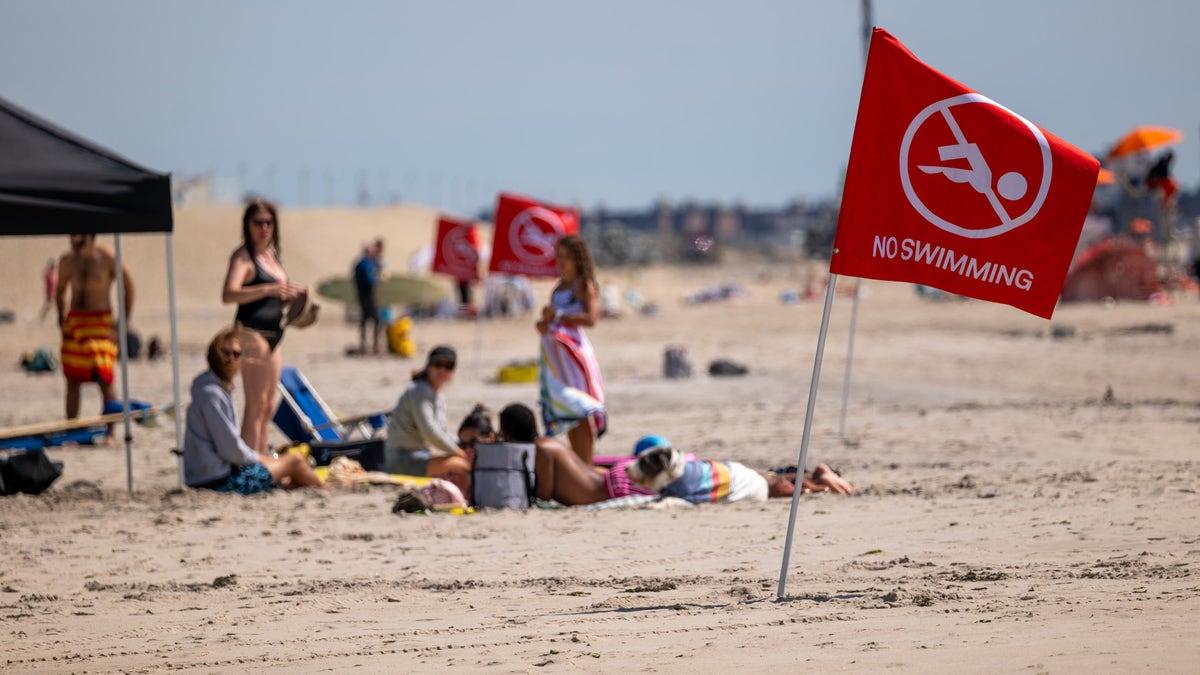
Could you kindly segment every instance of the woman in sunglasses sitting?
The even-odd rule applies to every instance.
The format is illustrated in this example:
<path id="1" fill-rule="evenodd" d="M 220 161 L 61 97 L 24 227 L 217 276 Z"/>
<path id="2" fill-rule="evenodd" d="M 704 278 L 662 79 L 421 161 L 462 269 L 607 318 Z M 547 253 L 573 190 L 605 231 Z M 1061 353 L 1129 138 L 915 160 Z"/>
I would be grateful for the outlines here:
<path id="1" fill-rule="evenodd" d="M 386 471 L 395 474 L 443 478 L 456 485 L 464 495 L 470 494 L 471 454 L 459 446 L 459 442 L 447 428 L 445 403 L 440 391 L 452 380 L 456 363 L 456 352 L 449 346 L 437 346 L 429 353 L 425 367 L 413 373 L 412 381 L 400 398 L 389 418 L 386 451 Z"/>
<path id="2" fill-rule="evenodd" d="M 189 487 L 244 494 L 267 492 L 277 486 L 287 489 L 303 487 L 325 487 L 304 458 L 300 454 L 259 455 L 241 438 L 233 396 L 233 378 L 240 372 L 243 349 L 240 329 L 228 328 L 219 332 L 210 343 L 207 352 L 208 370 L 196 377 L 191 386 L 191 399 L 186 416 L 186 430 L 183 447 L 184 481 Z"/>

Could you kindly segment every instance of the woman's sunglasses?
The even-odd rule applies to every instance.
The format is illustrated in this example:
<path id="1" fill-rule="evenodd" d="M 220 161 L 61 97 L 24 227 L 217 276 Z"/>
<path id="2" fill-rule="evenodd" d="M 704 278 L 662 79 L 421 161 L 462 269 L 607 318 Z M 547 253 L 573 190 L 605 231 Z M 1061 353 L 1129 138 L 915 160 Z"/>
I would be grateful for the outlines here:
<path id="1" fill-rule="evenodd" d="M 222 355 L 226 358 L 234 360 L 240 359 L 242 355 L 242 351 L 238 350 L 223 349 L 220 350 Z"/>

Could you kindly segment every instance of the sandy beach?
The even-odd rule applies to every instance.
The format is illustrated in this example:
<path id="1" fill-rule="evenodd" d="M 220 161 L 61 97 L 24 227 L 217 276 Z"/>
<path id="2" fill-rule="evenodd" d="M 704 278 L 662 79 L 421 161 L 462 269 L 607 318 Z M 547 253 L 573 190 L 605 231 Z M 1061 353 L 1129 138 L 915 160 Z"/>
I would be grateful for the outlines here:
<path id="1" fill-rule="evenodd" d="M 852 303 L 844 292 L 834 301 L 807 462 L 834 465 L 859 491 L 853 496 L 812 495 L 800 498 L 784 599 L 776 598 L 791 501 L 662 509 L 488 511 L 465 516 L 392 514 L 393 487 L 246 498 L 180 489 L 173 421 L 132 429 L 133 492 L 127 491 L 126 448 L 50 448 L 48 455 L 65 463 L 64 476 L 44 495 L 0 498 L 0 662 L 6 672 L 303 671 L 440 672 L 450 668 L 487 672 L 790 672 L 804 668 L 867 672 L 1193 672 L 1200 650 L 1200 461 L 1200 300 L 1178 294 L 1168 306 L 1133 303 L 1060 305 L 1052 322 L 985 302 L 924 300 L 905 284 L 866 281 L 859 311 L 845 435 L 838 434 Z M 805 267 L 740 259 L 716 266 L 600 270 L 601 282 L 636 290 L 660 311 L 606 320 L 590 332 L 605 376 L 611 422 L 596 452 L 625 455 L 642 434 L 664 434 L 681 449 L 762 469 L 797 462 L 822 311 L 820 301 L 784 305 L 779 293 L 803 287 Z M 27 375 L 16 364 L 23 350 L 59 347 L 53 315 L 40 321 L 42 267 L 66 247 L 66 237 L 5 239 L 0 250 L 0 308 L 13 310 L 17 321 L 0 325 L 1 427 L 54 420 L 62 415 L 62 375 Z M 434 213 L 416 206 L 372 211 L 282 211 L 283 263 L 302 284 L 345 273 L 363 241 L 382 233 L 389 269 L 405 272 L 409 255 L 432 238 Z M 204 367 L 201 348 L 234 311 L 218 302 L 221 279 L 239 233 L 237 209 L 197 208 L 178 211 L 174 240 L 182 391 Z M 417 363 L 400 358 L 346 358 L 358 333 L 328 301 L 317 326 L 288 332 L 281 349 L 334 408 L 345 415 L 391 409 Z M 442 342 L 459 349 L 459 368 L 446 396 L 453 425 L 476 404 L 537 403 L 535 386 L 494 382 L 499 366 L 536 355 L 536 335 L 530 318 L 418 321 L 414 335 L 421 353 Z M 138 235 L 121 241 L 137 287 L 133 325 L 144 337 L 169 335 L 164 238 Z M 130 395 L 159 405 L 171 401 L 171 363 L 130 363 Z M 662 379 L 664 349 L 685 344 L 698 371 L 689 381 Z M 684 295 L 726 280 L 743 285 L 745 298 L 696 305 L 682 303 Z M 706 364 L 723 357 L 749 366 L 743 377 L 709 377 Z M 85 388 L 84 413 L 100 406 L 95 388 Z"/>

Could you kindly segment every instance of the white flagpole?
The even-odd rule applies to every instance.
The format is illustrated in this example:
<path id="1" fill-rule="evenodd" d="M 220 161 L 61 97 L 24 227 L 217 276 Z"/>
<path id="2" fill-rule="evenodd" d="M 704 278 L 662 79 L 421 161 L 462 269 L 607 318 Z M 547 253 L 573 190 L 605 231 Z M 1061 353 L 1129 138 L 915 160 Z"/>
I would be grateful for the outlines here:
<path id="1" fill-rule="evenodd" d="M 120 233 L 115 233 L 115 260 L 118 300 L 118 351 L 121 370 L 123 424 L 127 471 L 127 491 L 133 493 L 133 480 L 131 446 L 132 442 L 130 414 L 130 406 L 128 372 L 128 361 L 126 313 L 126 302 Z"/>
<path id="2" fill-rule="evenodd" d="M 783 557 L 779 579 L 777 599 L 784 598 L 786 578 L 792 546 L 793 536 L 804 471 L 824 348 L 829 318 L 836 285 L 837 275 L 830 274 L 828 283 L 811 381 L 802 437 L 800 453 L 796 467 L 797 472 L 795 489 L 793 494 Z"/>
<path id="3" fill-rule="evenodd" d="M 849 331 L 846 365 L 843 384 L 841 408 L 839 420 L 839 437 L 844 438 L 851 379 L 857 318 L 861 292 L 862 280 L 857 278 L 855 283 Z M 869 52 L 869 48 L 872 32 L 872 0 L 862 0 L 862 42 L 864 73 Z"/>

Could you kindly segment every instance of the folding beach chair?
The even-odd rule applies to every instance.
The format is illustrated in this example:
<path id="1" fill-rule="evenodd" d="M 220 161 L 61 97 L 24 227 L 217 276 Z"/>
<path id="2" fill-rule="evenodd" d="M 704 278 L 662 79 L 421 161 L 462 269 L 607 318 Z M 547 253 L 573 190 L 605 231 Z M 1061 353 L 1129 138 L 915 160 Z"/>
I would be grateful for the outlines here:
<path id="1" fill-rule="evenodd" d="M 291 441 L 309 444 L 310 454 L 319 465 L 326 465 L 336 456 L 347 456 L 357 460 L 368 471 L 383 469 L 384 430 L 386 422 L 386 413 L 379 412 L 351 417 L 338 417 L 317 393 L 310 383 L 296 368 L 284 366 L 278 387 L 282 399 L 272 419 L 275 424 Z"/>

